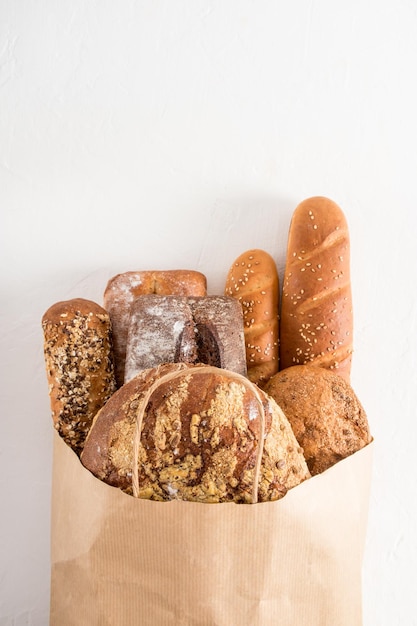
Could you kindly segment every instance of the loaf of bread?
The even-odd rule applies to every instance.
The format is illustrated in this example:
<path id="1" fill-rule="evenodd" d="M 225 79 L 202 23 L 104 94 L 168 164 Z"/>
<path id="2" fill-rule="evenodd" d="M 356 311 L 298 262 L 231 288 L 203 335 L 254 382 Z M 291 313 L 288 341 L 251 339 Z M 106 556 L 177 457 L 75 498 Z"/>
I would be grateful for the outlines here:
<path id="1" fill-rule="evenodd" d="M 185 296 L 165 296 L 153 294 L 138 296 L 131 305 L 126 350 L 124 382 L 128 382 L 142 370 L 152 368 L 164 363 L 171 363 L 180 362 L 193 363 L 197 361 L 197 351 L 192 313 Z"/>
<path id="2" fill-rule="evenodd" d="M 42 319 L 44 338 L 44 353 L 53 422 L 60 435 L 79 456 L 83 447 L 85 439 L 95 415 L 116 389 L 114 371 L 111 337 L 111 326 L 109 316 L 103 308 L 94 302 L 84 299 L 79 298 L 55 303 L 45 312 Z"/>
<path id="3" fill-rule="evenodd" d="M 276 403 L 245 377 L 216 367 L 181 363 L 162 365 L 156 368 L 145 370 L 118 390 L 98 413 L 88 436 L 81 458 L 83 465 L 100 479 L 137 497 L 161 501 L 175 499 L 208 503 L 223 502 L 252 503 L 279 499 L 291 488 L 303 481 L 310 475 L 301 450 L 286 417 Z"/>
<path id="4" fill-rule="evenodd" d="M 204 296 L 198 297 L 176 296 L 164 296 L 153 294 L 137 297 L 131 306 L 129 327 L 126 350 L 125 373 L 124 382 L 127 382 L 143 369 L 148 369 L 164 363 L 184 362 L 192 364 L 197 363 L 212 365 L 246 375 L 246 366 L 242 311 L 240 305 L 235 299 L 224 296 Z"/>
<path id="5" fill-rule="evenodd" d="M 336 371 L 349 382 L 351 369 L 353 320 L 350 275 L 350 244 L 347 222 L 341 209 L 332 201 L 323 197 L 312 197 L 299 204 L 294 212 L 289 231 L 280 320 L 280 370 L 294 365 L 310 363 Z"/>
<path id="6" fill-rule="evenodd" d="M 253 249 L 242 254 L 238 257 L 230 268 L 226 279 L 225 294 L 235 298 L 240 302 L 243 312 L 246 353 L 247 375 L 250 380 L 261 386 L 274 374 L 278 371 L 278 365 L 279 349 L 278 345 L 279 321 L 279 282 L 277 268 L 274 260 L 265 250 Z"/>
<path id="7" fill-rule="evenodd" d="M 108 281 L 104 294 L 104 307 L 109 313 L 112 325 L 115 362 L 116 381 L 118 386 L 122 385 L 124 381 L 125 367 L 126 345 L 130 314 L 130 306 L 137 296 L 147 294 L 190 296 L 205 296 L 207 292 L 207 279 L 202 273 L 192 270 L 162 270 L 160 271 L 129 271 L 115 276 Z"/>
<path id="8" fill-rule="evenodd" d="M 298 442 L 303 449 L 307 464 L 312 475 L 318 474 L 372 442 L 366 413 L 349 383 L 334 371 L 311 365 L 301 365 L 287 368 L 274 375 L 264 387 L 264 391 L 272 397 L 279 405 L 288 419 Z"/>

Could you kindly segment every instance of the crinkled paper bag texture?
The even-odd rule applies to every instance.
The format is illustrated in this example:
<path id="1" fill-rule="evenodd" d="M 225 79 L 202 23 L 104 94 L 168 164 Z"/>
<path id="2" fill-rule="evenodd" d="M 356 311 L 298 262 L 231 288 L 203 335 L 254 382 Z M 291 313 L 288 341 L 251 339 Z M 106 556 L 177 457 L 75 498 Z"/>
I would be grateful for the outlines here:
<path id="1" fill-rule="evenodd" d="M 161 625 L 254 626 L 356 626 L 362 624 L 361 575 L 370 485 L 372 444 L 328 470 L 293 489 L 280 501 L 252 505 L 157 502 L 136 499 L 99 481 L 88 472 L 57 434 L 54 441 L 54 462 L 52 512 L 51 626 L 157 626 Z"/>

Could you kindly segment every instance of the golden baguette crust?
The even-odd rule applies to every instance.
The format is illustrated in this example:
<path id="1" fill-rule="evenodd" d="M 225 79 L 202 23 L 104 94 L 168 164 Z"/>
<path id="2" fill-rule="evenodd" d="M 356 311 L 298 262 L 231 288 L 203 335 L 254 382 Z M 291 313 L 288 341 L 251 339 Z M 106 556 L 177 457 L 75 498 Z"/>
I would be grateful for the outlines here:
<path id="1" fill-rule="evenodd" d="M 116 389 L 114 374 L 110 320 L 106 311 L 96 303 L 82 298 L 78 298 L 56 303 L 45 312 L 42 319 L 42 325 L 44 336 L 44 354 L 53 422 L 56 429 L 69 446 L 79 455 L 82 449 L 94 416 Z"/>
<path id="2" fill-rule="evenodd" d="M 179 363 L 162 365 L 156 368 L 145 370 L 117 391 L 98 414 L 90 431 L 81 459 L 84 466 L 100 479 L 137 497 L 156 500 L 177 499 L 209 503 L 220 502 L 250 503 L 256 501 L 275 500 L 284 496 L 287 490 L 310 476 L 302 452 L 286 418 L 275 402 L 243 376 L 215 367 Z"/>
<path id="3" fill-rule="evenodd" d="M 170 270 L 146 271 L 130 271 L 119 274 L 110 279 L 105 287 L 103 306 L 108 311 L 112 323 L 116 378 L 119 387 L 124 383 L 126 348 L 130 314 L 130 307 L 135 298 L 141 295 L 148 294 L 187 296 L 205 296 L 207 292 L 207 281 L 205 275 L 197 271 L 191 270 Z"/>
<path id="4" fill-rule="evenodd" d="M 274 260 L 266 251 L 258 249 L 252 249 L 245 252 L 238 257 L 230 268 L 226 279 L 225 294 L 234 297 L 241 303 L 244 321 L 244 329 L 248 378 L 253 382 L 261 386 L 274 374 L 278 371 L 278 365 L 279 349 L 278 345 L 279 305 L 279 282 L 277 268 Z"/>
<path id="5" fill-rule="evenodd" d="M 371 442 L 371 437 L 366 413 L 350 385 L 346 380 L 333 371 L 311 365 L 294 366 L 281 371 L 269 380 L 264 389 L 279 405 L 290 422 L 296 437 L 303 450 L 310 472 L 314 475 L 322 472 L 344 458 L 352 454 Z"/>
<path id="6" fill-rule="evenodd" d="M 350 376 L 352 352 L 353 319 L 350 274 L 350 243 L 347 222 L 341 209 L 332 201 L 324 197 L 312 197 L 300 203 L 295 210 L 290 225 L 283 288 L 280 321 L 280 370 L 294 365 L 311 363 L 335 371 L 349 381 Z"/>

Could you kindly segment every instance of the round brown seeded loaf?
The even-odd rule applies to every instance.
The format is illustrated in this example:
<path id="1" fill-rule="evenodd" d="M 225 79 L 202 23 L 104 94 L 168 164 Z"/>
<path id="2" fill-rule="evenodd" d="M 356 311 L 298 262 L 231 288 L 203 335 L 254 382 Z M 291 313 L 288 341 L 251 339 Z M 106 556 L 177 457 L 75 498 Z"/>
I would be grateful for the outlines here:
<path id="1" fill-rule="evenodd" d="M 285 369 L 273 376 L 264 387 L 264 391 L 274 398 L 288 418 L 298 442 L 302 447 L 311 475 L 319 474 L 342 459 L 347 457 L 372 442 L 366 413 L 350 385 L 339 375 L 331 371 L 312 365 L 300 365 Z"/>
<path id="2" fill-rule="evenodd" d="M 236 373 L 212 366 L 180 364 L 163 364 L 143 371 L 117 391 L 97 415 L 85 444 L 81 460 L 85 467 L 101 480 L 137 497 L 161 501 L 175 499 L 209 503 L 225 502 L 252 503 L 279 499 L 290 489 L 310 476 L 304 457 L 288 421 L 276 403 L 246 378 Z"/>

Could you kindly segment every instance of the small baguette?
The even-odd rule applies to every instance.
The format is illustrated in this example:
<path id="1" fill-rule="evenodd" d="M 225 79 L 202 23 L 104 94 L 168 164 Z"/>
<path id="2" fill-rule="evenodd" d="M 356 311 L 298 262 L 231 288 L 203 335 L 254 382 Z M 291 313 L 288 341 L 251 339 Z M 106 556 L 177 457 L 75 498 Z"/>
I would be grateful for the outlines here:
<path id="1" fill-rule="evenodd" d="M 247 371 L 249 380 L 261 386 L 273 375 L 278 371 L 278 358 L 279 354 L 278 337 L 279 315 L 278 311 L 279 301 L 279 282 L 277 268 L 274 260 L 265 250 L 253 249 L 245 252 L 238 257 L 230 268 L 226 279 L 225 294 L 236 298 L 241 304 L 243 313 Z"/>
<path id="2" fill-rule="evenodd" d="M 335 371 L 349 382 L 350 378 L 352 351 L 353 318 L 350 276 L 350 243 L 347 222 L 341 209 L 331 200 L 324 197 L 313 197 L 303 201 L 296 207 L 290 224 L 280 319 L 280 370 L 296 365 L 309 363 Z"/>
<path id="3" fill-rule="evenodd" d="M 80 456 L 86 437 L 96 414 L 116 390 L 111 339 L 111 326 L 109 316 L 103 308 L 94 302 L 79 297 L 71 300 L 54 303 L 43 315 L 42 324 L 44 335 L 44 357 L 49 388 L 50 402 L 54 426 L 66 443 Z"/>

